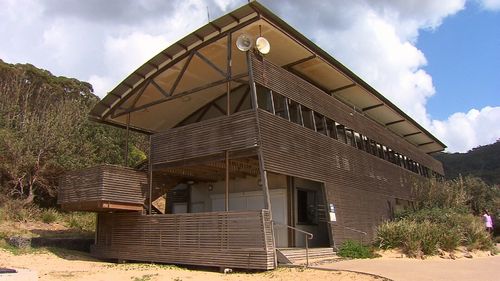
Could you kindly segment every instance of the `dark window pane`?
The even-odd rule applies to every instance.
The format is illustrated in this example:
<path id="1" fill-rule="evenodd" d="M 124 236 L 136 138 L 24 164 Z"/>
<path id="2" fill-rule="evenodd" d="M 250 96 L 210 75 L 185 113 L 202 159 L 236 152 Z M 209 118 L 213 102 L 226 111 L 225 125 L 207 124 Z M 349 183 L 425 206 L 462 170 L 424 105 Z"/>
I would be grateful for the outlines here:
<path id="1" fill-rule="evenodd" d="M 273 92 L 274 105 L 275 109 L 275 113 L 276 115 L 286 119 L 289 119 L 288 115 L 288 111 L 286 99 L 285 97 L 275 92 Z"/>
<path id="2" fill-rule="evenodd" d="M 327 134 L 325 126 L 324 118 L 321 114 L 314 112 L 314 119 L 316 127 L 316 131 L 325 135 Z"/>
<path id="3" fill-rule="evenodd" d="M 257 85 L 257 95 L 258 107 L 272 113 L 273 112 L 272 107 L 271 94 L 270 90 L 266 88 L 259 85 Z"/>
<path id="4" fill-rule="evenodd" d="M 353 132 L 351 129 L 346 129 L 346 132 L 347 144 L 354 146 L 355 146 Z"/>
<path id="5" fill-rule="evenodd" d="M 301 106 L 303 122 L 304 122 L 304 126 L 310 129 L 314 130 L 314 125 L 313 121 L 312 110 L 304 106 Z"/>
<path id="6" fill-rule="evenodd" d="M 338 140 L 343 141 L 341 142 L 347 143 L 347 141 L 345 131 L 345 127 L 342 125 L 337 123 L 336 128 L 337 128 L 337 132 Z"/>
<path id="7" fill-rule="evenodd" d="M 355 132 L 354 133 L 355 140 L 356 146 L 357 148 L 361 150 L 363 149 L 361 135 L 359 133 Z"/>
<path id="8" fill-rule="evenodd" d="M 337 134 L 336 130 L 335 123 L 334 121 L 328 118 L 326 118 L 326 121 L 328 133 L 331 138 L 337 139 Z"/>
<path id="9" fill-rule="evenodd" d="M 288 98 L 289 103 L 289 107 L 290 121 L 302 125 L 302 121 L 300 109 L 299 104 L 289 99 Z"/>

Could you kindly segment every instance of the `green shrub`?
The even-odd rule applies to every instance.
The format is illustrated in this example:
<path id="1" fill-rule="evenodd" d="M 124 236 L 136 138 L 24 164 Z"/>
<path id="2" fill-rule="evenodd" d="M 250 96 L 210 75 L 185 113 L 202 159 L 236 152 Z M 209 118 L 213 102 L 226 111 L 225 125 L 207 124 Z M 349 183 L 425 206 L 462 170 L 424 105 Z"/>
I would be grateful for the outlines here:
<path id="1" fill-rule="evenodd" d="M 373 258 L 374 256 L 373 251 L 369 247 L 364 245 L 357 241 L 350 240 L 346 240 L 341 246 L 338 251 L 337 254 L 342 257 L 349 258 L 359 258 L 357 259 Z"/>
<path id="2" fill-rule="evenodd" d="M 397 221 L 385 222 L 378 227 L 376 240 L 379 247 L 384 249 L 395 248 L 400 248 L 408 255 L 414 257 L 421 254 L 432 255 L 436 253 L 438 249 L 450 251 L 455 249 L 459 246 L 465 246 L 470 249 L 491 249 L 492 243 L 490 236 L 485 230 L 481 219 L 470 214 L 447 208 L 443 209 L 437 208 L 431 208 L 411 212 L 401 213 Z"/>
<path id="3" fill-rule="evenodd" d="M 59 216 L 59 212 L 55 209 L 51 208 L 43 211 L 42 212 L 41 218 L 44 223 L 52 223 L 58 220 Z"/>
<path id="4" fill-rule="evenodd" d="M 83 231 L 93 232 L 95 229 L 95 214 L 91 213 L 86 213 L 75 212 L 68 214 L 66 219 L 66 223 L 65 223 L 67 227 Z"/>

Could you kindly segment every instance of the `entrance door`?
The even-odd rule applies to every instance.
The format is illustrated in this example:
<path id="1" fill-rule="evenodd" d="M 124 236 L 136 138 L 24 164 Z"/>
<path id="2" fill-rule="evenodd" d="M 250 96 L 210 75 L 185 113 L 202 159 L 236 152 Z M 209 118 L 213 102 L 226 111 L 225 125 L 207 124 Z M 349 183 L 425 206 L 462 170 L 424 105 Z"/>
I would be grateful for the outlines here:
<path id="1" fill-rule="evenodd" d="M 325 217 L 325 209 L 326 201 L 324 197 L 324 186 L 322 183 L 293 177 L 290 181 L 292 188 L 289 189 L 293 194 L 291 210 L 293 217 L 290 221 L 293 227 L 313 234 L 313 239 L 308 241 L 311 247 L 318 247 L 329 246 L 328 226 Z M 291 235 L 294 247 L 305 247 L 305 234 L 295 231 L 294 231 L 293 235 Z"/>

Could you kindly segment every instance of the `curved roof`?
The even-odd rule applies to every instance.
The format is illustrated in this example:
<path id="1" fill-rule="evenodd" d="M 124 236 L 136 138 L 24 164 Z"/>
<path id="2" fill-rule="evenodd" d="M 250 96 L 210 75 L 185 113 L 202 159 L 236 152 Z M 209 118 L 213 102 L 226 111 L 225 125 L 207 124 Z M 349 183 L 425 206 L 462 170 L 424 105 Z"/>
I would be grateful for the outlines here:
<path id="1" fill-rule="evenodd" d="M 97 121 L 125 127 L 129 120 L 130 128 L 149 133 L 161 131 L 172 127 L 194 110 L 201 107 L 224 91 L 225 52 L 220 52 L 230 44 L 233 49 L 235 37 L 242 32 L 253 34 L 262 33 L 270 42 L 272 46 L 271 53 L 265 58 L 289 70 L 363 114 L 374 120 L 427 153 L 442 151 L 446 146 L 419 124 L 358 76 L 258 2 L 253 1 L 209 23 L 183 38 L 159 53 L 127 77 L 102 99 L 90 113 L 90 117 Z M 167 120 L 152 119 L 146 114 L 149 112 L 176 113 L 169 114 Z M 232 61 L 242 61 L 241 52 L 234 51 Z M 211 83 L 212 88 L 200 90 L 200 85 Z M 205 93 L 201 95 L 186 96 L 196 90 Z M 237 76 L 243 70 L 233 67 L 233 74 Z M 231 42 L 227 42 L 227 34 L 235 34 Z M 238 87 L 239 83 L 231 82 L 231 87 Z M 189 98 L 189 105 L 183 102 Z M 185 73 L 186 78 L 179 79 Z"/>

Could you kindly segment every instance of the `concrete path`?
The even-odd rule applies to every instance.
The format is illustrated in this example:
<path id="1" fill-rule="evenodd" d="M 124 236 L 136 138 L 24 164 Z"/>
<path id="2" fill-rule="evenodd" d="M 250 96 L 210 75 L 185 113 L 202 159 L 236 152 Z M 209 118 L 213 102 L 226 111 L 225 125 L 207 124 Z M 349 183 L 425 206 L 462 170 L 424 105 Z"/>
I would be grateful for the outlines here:
<path id="1" fill-rule="evenodd" d="M 314 268 L 323 269 L 346 270 L 374 274 L 381 276 L 397 281 L 433 281 L 437 280 L 456 281 L 493 281 L 500 280 L 500 255 L 489 257 L 478 257 L 471 259 L 462 258 L 455 260 L 440 259 L 420 260 L 408 259 L 386 258 L 381 258 L 361 260 L 353 260 L 343 261 L 316 266 Z"/>

